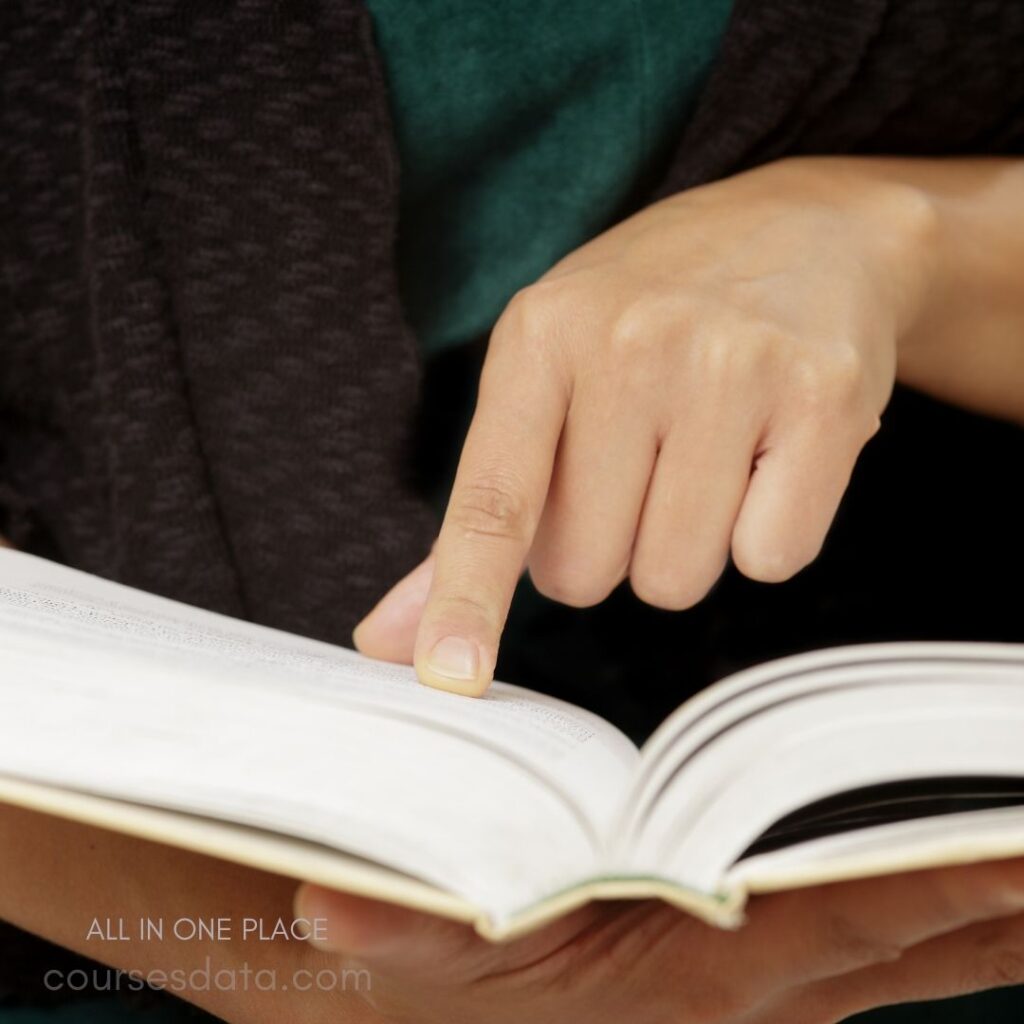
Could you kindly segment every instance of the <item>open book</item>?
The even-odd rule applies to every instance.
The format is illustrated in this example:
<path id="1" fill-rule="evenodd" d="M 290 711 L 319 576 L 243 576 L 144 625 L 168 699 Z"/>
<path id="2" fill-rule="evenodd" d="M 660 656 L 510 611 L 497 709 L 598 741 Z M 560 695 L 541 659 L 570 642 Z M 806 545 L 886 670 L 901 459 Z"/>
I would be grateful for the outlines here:
<path id="1" fill-rule="evenodd" d="M 0 800 L 472 922 L 486 937 L 499 938 L 535 926 L 592 898 L 658 896 L 723 927 L 738 923 L 747 893 L 932 865 L 1024 853 L 1024 646 L 960 644 L 867 645 L 801 655 L 747 670 L 703 692 L 668 719 L 641 751 L 606 721 L 564 702 L 500 683 L 476 701 L 418 685 L 412 670 L 372 661 L 350 651 L 195 609 L 12 551 L 0 551 Z"/>

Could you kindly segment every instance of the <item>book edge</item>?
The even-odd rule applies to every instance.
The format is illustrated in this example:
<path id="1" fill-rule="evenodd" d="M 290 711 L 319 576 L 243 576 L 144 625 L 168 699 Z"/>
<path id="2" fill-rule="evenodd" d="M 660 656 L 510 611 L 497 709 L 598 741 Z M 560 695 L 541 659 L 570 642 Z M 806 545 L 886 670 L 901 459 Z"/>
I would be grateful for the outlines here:
<path id="1" fill-rule="evenodd" d="M 415 878 L 331 848 L 284 835 L 178 811 L 124 801 L 0 774 L 0 802 L 174 847 L 371 898 L 376 898 L 465 923 L 474 923 L 482 914 L 481 909 L 461 898 Z"/>
<path id="2" fill-rule="evenodd" d="M 688 890 L 665 880 L 650 878 L 606 878 L 585 880 L 517 912 L 499 917 L 463 898 L 416 879 L 338 850 L 292 837 L 158 807 L 142 805 L 0 774 L 0 802 L 182 849 L 363 896 L 378 899 L 473 926 L 483 938 L 496 943 L 523 936 L 592 901 L 659 898 L 713 925 L 734 928 L 741 920 L 742 897 L 717 898 Z"/>

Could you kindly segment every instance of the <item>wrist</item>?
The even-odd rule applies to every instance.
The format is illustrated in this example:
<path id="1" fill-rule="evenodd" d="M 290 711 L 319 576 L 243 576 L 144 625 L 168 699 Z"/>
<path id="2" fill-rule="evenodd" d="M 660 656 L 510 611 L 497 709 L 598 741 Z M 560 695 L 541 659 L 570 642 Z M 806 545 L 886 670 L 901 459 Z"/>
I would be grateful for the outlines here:
<path id="1" fill-rule="evenodd" d="M 854 246 L 877 308 L 889 311 L 892 336 L 898 347 L 913 335 L 937 286 L 938 264 L 939 209 L 935 196 L 902 172 L 909 161 L 883 158 L 831 157 L 796 157 L 781 161 L 773 167 L 788 178 L 799 202 L 820 202 L 839 212 L 850 233 L 840 232 L 841 243 Z"/>

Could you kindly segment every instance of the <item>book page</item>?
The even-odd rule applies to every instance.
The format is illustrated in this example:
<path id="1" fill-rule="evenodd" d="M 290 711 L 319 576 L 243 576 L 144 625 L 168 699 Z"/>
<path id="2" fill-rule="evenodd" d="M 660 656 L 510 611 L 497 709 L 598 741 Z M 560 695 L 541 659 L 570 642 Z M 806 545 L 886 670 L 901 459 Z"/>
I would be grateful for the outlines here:
<path id="1" fill-rule="evenodd" d="M 639 759 L 634 745 L 600 718 L 556 700 L 498 683 L 485 699 L 471 699 L 423 688 L 410 668 L 376 663 L 347 650 L 219 616 L 145 594 L 18 553 L 0 553 L 0 773 L 229 820 L 332 845 L 422 878 L 499 912 L 509 912 L 589 873 L 599 855 L 602 835 Z"/>
<path id="2" fill-rule="evenodd" d="M 714 892 L 747 849 L 785 818 L 829 798 L 894 783 L 915 783 L 918 790 L 934 779 L 933 791 L 951 791 L 956 779 L 997 780 L 1004 794 L 1020 793 L 1024 770 L 1024 649 L 1013 645 L 955 645 L 907 644 L 855 647 L 828 659 L 800 657 L 755 670 L 727 684 L 715 702 L 677 728 L 673 745 L 660 747 L 660 761 L 628 803 L 634 815 L 622 832 L 627 855 L 636 870 L 659 872 L 704 892 Z M 885 826 L 888 835 L 896 834 L 901 826 Z M 1013 811 L 1024 821 L 1024 808 Z"/>
<path id="3" fill-rule="evenodd" d="M 1024 665 L 1024 647 L 1012 644 L 948 642 L 890 642 L 852 645 L 803 653 L 763 663 L 721 680 L 688 700 L 658 727 L 643 747 L 640 768 L 634 788 L 628 796 L 627 819 L 618 821 L 616 831 L 632 828 L 649 810 L 654 797 L 677 770 L 679 763 L 737 722 L 778 701 L 819 689 L 826 674 L 832 671 L 851 672 L 855 680 L 919 673 L 922 665 L 969 666 L 979 664 Z"/>

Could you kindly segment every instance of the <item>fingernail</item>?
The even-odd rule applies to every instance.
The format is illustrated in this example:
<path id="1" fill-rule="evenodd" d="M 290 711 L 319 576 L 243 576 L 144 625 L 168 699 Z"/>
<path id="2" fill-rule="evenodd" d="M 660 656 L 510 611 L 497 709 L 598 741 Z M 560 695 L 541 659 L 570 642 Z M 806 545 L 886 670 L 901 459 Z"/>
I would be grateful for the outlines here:
<path id="1" fill-rule="evenodd" d="M 433 674 L 459 682 L 468 682 L 477 680 L 480 670 L 480 659 L 478 645 L 461 637 L 447 636 L 436 643 L 427 660 L 426 667 Z"/>

